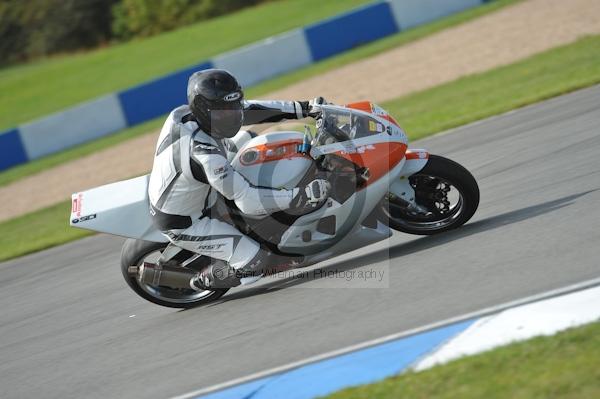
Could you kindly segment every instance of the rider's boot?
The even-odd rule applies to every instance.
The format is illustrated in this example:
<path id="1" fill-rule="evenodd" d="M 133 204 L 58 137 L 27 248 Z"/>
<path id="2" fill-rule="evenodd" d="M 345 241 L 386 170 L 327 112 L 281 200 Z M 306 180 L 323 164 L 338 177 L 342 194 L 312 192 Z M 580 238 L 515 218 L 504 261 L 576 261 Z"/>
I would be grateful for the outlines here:
<path id="1" fill-rule="evenodd" d="M 190 279 L 190 287 L 196 290 L 204 290 L 230 288 L 245 284 L 253 283 L 265 275 L 271 275 L 286 270 L 292 269 L 299 266 L 304 260 L 303 256 L 280 255 L 266 250 L 261 249 L 257 255 L 244 267 L 237 269 L 230 267 L 226 262 L 216 262 L 208 266 L 202 271 Z"/>

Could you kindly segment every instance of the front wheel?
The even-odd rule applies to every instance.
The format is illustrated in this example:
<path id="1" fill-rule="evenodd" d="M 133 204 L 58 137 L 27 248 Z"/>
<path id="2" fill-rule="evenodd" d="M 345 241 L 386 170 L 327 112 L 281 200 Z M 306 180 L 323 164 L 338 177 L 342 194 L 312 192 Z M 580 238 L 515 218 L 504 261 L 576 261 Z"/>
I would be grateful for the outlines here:
<path id="1" fill-rule="evenodd" d="M 431 154 L 428 162 L 422 170 L 409 177 L 409 182 L 415 192 L 415 201 L 418 206 L 417 208 L 411 207 L 392 194 L 388 194 L 382 202 L 381 212 L 382 216 L 381 220 L 397 231 L 418 235 L 432 235 L 460 227 L 470 219 L 478 208 L 480 197 L 478 185 L 475 179 L 469 171 L 459 164 L 449 159 Z"/>
<path id="2" fill-rule="evenodd" d="M 213 301 L 221 297 L 229 289 L 220 289 L 201 291 L 197 291 L 190 288 L 188 289 L 175 288 L 159 285 L 155 285 L 144 282 L 136 273 L 131 273 L 131 267 L 135 268 L 140 266 L 145 262 L 156 263 L 167 245 L 167 243 L 159 243 L 133 239 L 128 239 L 124 244 L 121 255 L 121 271 L 128 285 L 140 296 L 145 299 L 158 305 L 175 308 L 189 308 Z"/>

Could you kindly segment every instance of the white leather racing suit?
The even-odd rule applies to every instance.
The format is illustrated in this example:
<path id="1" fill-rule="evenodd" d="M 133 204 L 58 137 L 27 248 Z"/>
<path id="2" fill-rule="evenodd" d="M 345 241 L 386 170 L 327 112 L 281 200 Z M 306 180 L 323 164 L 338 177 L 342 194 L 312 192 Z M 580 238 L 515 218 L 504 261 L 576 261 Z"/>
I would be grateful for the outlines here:
<path id="1" fill-rule="evenodd" d="M 203 255 L 228 262 L 229 266 L 237 270 L 256 260 L 260 247 L 258 243 L 229 224 L 211 217 L 209 210 L 214 204 L 219 193 L 226 198 L 233 201 L 243 213 L 257 215 L 268 214 L 289 208 L 296 191 L 254 187 L 239 173 L 230 166 L 228 155 L 237 151 L 236 143 L 248 138 L 249 132 L 241 131 L 232 139 L 217 140 L 202 131 L 192 115 L 188 106 L 184 105 L 171 112 L 163 127 L 158 140 L 148 191 L 153 219 L 162 232 L 178 247 Z M 274 122 L 284 119 L 297 119 L 305 117 L 300 102 L 268 101 L 244 101 L 244 124 Z M 259 277 L 241 279 L 242 284 L 254 281 Z"/>

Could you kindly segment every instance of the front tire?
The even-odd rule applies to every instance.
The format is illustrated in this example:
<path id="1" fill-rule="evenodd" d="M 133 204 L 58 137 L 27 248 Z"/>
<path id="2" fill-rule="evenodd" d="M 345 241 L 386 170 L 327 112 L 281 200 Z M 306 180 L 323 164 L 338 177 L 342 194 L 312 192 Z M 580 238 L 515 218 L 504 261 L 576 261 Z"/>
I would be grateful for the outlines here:
<path id="1" fill-rule="evenodd" d="M 381 209 L 382 220 L 395 230 L 410 234 L 421 235 L 431 235 L 440 233 L 460 227 L 471 219 L 478 207 L 480 198 L 479 188 L 475 179 L 469 171 L 461 165 L 449 159 L 431 154 L 428 162 L 422 170 L 409 177 L 409 181 L 415 192 L 415 201 L 426 213 L 409 210 L 405 205 L 394 200 L 393 195 L 389 195 L 383 200 Z"/>
<path id="2" fill-rule="evenodd" d="M 190 308 L 216 300 L 226 293 L 229 289 L 218 289 L 210 291 L 195 291 L 191 289 L 177 289 L 161 286 L 153 286 L 142 282 L 136 274 L 131 274 L 129 270 L 130 266 L 139 266 L 144 262 L 156 263 L 162 252 L 168 244 L 132 239 L 127 239 L 122 249 L 121 258 L 121 270 L 124 278 L 130 288 L 143 298 L 158 305 L 174 308 Z"/>

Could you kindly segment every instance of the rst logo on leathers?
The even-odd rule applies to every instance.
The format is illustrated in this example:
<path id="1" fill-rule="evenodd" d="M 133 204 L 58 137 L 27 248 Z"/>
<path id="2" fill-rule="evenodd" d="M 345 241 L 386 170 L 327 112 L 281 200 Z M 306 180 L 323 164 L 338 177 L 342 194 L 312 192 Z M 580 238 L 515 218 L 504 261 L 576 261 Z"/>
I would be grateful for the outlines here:
<path id="1" fill-rule="evenodd" d="M 226 245 L 228 244 L 226 243 L 216 243 L 218 244 L 214 244 L 200 245 L 199 244 L 198 249 L 208 251 L 215 251 L 219 250 Z"/>
<path id="2" fill-rule="evenodd" d="M 97 214 L 91 214 L 93 215 L 89 215 L 78 218 L 72 219 L 72 223 L 75 224 L 82 222 L 84 222 L 95 219 L 97 216 Z"/>

